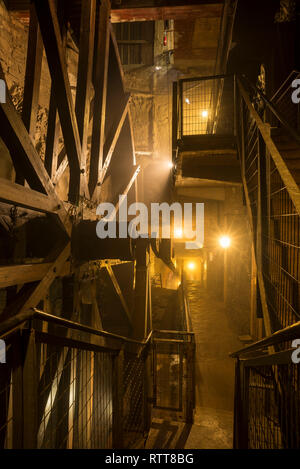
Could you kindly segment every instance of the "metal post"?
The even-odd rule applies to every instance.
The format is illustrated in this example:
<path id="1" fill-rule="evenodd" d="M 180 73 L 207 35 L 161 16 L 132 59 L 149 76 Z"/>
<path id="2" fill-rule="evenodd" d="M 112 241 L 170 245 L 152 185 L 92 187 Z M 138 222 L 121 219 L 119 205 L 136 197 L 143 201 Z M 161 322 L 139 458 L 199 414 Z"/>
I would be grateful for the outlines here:
<path id="1" fill-rule="evenodd" d="M 37 447 L 38 410 L 37 405 L 38 400 L 37 389 L 38 380 L 37 369 L 35 331 L 33 330 L 27 330 L 22 332 L 23 336 L 25 354 L 25 358 L 23 368 L 23 426 L 23 449 L 33 449 Z"/>
<path id="2" fill-rule="evenodd" d="M 112 443 L 114 449 L 123 449 L 123 375 L 124 353 L 123 349 L 121 349 L 118 355 L 113 357 L 113 414 L 112 437 Z"/>

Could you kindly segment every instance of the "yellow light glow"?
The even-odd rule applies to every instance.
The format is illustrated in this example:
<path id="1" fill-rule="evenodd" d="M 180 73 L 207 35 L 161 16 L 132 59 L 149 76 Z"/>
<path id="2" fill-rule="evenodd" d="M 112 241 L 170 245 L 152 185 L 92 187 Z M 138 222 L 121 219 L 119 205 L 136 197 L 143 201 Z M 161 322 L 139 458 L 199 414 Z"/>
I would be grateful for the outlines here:
<path id="1" fill-rule="evenodd" d="M 207 118 L 208 116 L 208 110 L 203 110 L 202 112 L 202 116 L 203 118 Z"/>
<path id="2" fill-rule="evenodd" d="M 168 168 L 171 168 L 169 169 L 173 168 L 173 163 L 172 162 L 168 162 L 167 164 Z"/>
<path id="3" fill-rule="evenodd" d="M 196 266 L 194 262 L 189 262 L 187 267 L 188 267 L 189 270 L 195 270 Z"/>
<path id="4" fill-rule="evenodd" d="M 183 232 L 181 228 L 176 228 L 174 232 L 175 238 L 182 238 L 183 234 Z"/>
<path id="5" fill-rule="evenodd" d="M 224 249 L 226 249 L 231 246 L 231 241 L 229 237 L 227 236 L 221 236 L 219 240 L 219 241 L 220 246 Z"/>
<path id="6" fill-rule="evenodd" d="M 186 98 L 185 101 L 187 104 L 190 104 L 190 102 L 189 98 Z"/>

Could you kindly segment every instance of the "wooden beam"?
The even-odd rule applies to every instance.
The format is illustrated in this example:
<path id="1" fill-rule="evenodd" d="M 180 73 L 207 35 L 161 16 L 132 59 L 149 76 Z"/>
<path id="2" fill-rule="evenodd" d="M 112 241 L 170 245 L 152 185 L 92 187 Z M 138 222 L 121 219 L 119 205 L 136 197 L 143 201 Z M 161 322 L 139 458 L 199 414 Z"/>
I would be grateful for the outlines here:
<path id="1" fill-rule="evenodd" d="M 28 183 L 32 189 L 45 194 L 52 199 L 53 203 L 57 208 L 57 214 L 65 229 L 70 233 L 70 229 L 69 218 L 65 210 L 64 206 L 61 206 L 60 200 L 57 196 L 54 187 L 36 150 L 20 116 L 16 110 L 9 96 L 7 96 L 7 102 L 0 105 L 0 122 L 1 136 L 9 151 L 15 167 L 19 170 L 21 169 Z M 1 66 L 0 68 L 0 76 L 1 74 Z"/>
<path id="2" fill-rule="evenodd" d="M 109 56 L 110 34 L 110 2 L 105 0 L 101 2 L 99 20 L 97 35 L 96 54 L 96 59 L 94 75 L 94 85 L 95 91 L 94 100 L 93 123 L 91 150 L 90 172 L 89 181 L 89 188 L 90 194 L 94 194 L 96 186 L 100 183 L 101 171 L 102 170 L 104 141 L 107 90 L 108 72 Z"/>
<path id="3" fill-rule="evenodd" d="M 46 140 L 45 161 L 45 167 L 52 181 L 56 173 L 58 160 L 57 150 L 58 142 L 59 127 L 60 125 L 58 117 L 54 88 L 52 83 L 51 88 L 50 99 L 48 119 L 47 136 Z"/>
<path id="4" fill-rule="evenodd" d="M 60 129 L 61 125 L 59 119 L 55 94 L 55 89 L 52 81 L 51 86 L 49 109 L 48 120 L 47 134 L 45 156 L 45 166 L 48 173 L 52 181 L 53 181 L 58 165 L 60 161 L 57 153 L 58 151 L 58 145 Z M 64 18 L 63 11 L 64 10 L 60 9 L 59 21 L 62 38 L 62 42 L 64 50 L 66 50 L 67 38 L 67 33 L 66 28 L 64 22 Z M 65 156 L 65 148 L 63 148 L 64 154 Z"/>
<path id="5" fill-rule="evenodd" d="M 130 96 L 130 92 L 125 94 L 124 102 L 122 106 L 122 111 L 120 117 L 116 121 L 106 139 L 104 147 L 104 162 L 101 173 L 101 177 L 100 182 L 102 184 L 110 164 L 113 153 L 118 140 L 125 121 L 126 117 L 128 113 Z"/>
<path id="6" fill-rule="evenodd" d="M 140 167 L 139 165 L 137 166 L 133 166 L 133 172 L 132 176 L 129 181 L 129 182 L 126 187 L 122 193 L 123 196 L 127 196 L 132 186 L 135 182 L 139 173 L 140 173 Z M 118 212 L 120 207 L 120 201 L 118 200 L 116 204 L 116 216 Z"/>
<path id="7" fill-rule="evenodd" d="M 94 52 L 95 32 L 96 6 L 96 0 L 83 0 L 81 6 L 81 21 L 80 34 L 79 57 L 77 82 L 76 103 L 75 107 L 82 149 L 81 162 L 81 174 L 80 193 L 89 198 L 86 176 L 87 146 L 88 134 L 90 118 L 90 103 L 92 84 L 92 79 Z"/>
<path id="8" fill-rule="evenodd" d="M 22 118 L 26 128 L 34 141 L 36 126 L 40 85 L 43 51 L 43 44 L 35 9 L 34 4 L 32 4 L 30 10 L 30 21 L 28 41 L 26 67 L 24 90 L 24 94 L 22 114 Z"/>
<path id="9" fill-rule="evenodd" d="M 56 277 L 63 271 L 70 256 L 71 250 L 70 242 L 68 242 L 66 246 L 62 249 L 54 262 L 50 264 L 48 269 L 40 281 L 37 285 L 32 284 L 23 291 L 21 290 L 12 303 L 8 304 L 2 313 L 2 320 L 6 319 L 16 314 L 25 312 L 37 306 L 40 301 L 44 298 L 49 288 Z"/>
<path id="10" fill-rule="evenodd" d="M 53 263 L 41 263 L 37 264 L 26 264 L 20 265 L 0 266 L 0 288 L 5 288 L 11 286 L 24 284 L 41 280 L 53 266 Z M 70 271 L 70 263 L 66 263 L 63 268 L 63 270 L 60 274 L 61 276 L 65 276 L 69 275 Z"/>
<path id="11" fill-rule="evenodd" d="M 31 189 L 18 184 L 13 183 L 6 179 L 0 178 L 0 200 L 6 203 L 22 207 L 28 208 L 35 211 L 46 213 L 56 213 L 60 210 L 60 205 L 57 200 L 54 199 L 37 191 Z"/>
<path id="12" fill-rule="evenodd" d="M 131 315 L 124 297 L 118 282 L 114 273 L 111 265 L 107 264 L 106 266 L 107 270 L 112 282 L 116 292 L 120 300 L 127 317 L 128 320 L 131 326 L 132 321 L 131 319 Z"/>
<path id="13" fill-rule="evenodd" d="M 55 0 L 34 0 L 35 5 L 41 31 L 46 52 L 49 68 L 54 89 L 64 140 L 70 168 L 69 198 L 72 203 L 78 203 L 80 180 L 81 146 L 75 111 L 67 69 L 66 61 L 60 28 L 56 10 Z"/>

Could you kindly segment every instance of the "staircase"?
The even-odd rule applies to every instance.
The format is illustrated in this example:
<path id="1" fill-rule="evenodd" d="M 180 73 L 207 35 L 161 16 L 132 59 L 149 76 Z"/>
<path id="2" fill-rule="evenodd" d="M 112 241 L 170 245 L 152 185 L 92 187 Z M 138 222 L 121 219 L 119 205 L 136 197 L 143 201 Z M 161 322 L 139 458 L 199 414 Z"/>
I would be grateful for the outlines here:
<path id="1" fill-rule="evenodd" d="M 299 366 L 291 360 L 291 341 L 300 337 L 300 154 L 299 107 L 291 102 L 291 84 L 288 80 L 271 101 L 245 77 L 222 77 L 194 78 L 174 86 L 173 107 L 173 156 L 178 169 L 175 184 L 181 185 L 185 177 L 201 180 L 208 180 L 217 187 L 218 182 L 242 182 L 252 235 L 257 273 L 257 317 L 263 317 L 265 339 L 240 350 L 231 356 L 236 359 L 234 448 L 254 449 L 300 448 L 300 425 Z M 233 86 L 232 96 L 233 108 L 229 113 L 224 94 L 226 80 L 232 80 Z M 199 116 L 204 108 L 210 110 L 210 116 L 205 112 L 199 124 Z M 224 138 L 224 127 L 227 128 L 227 143 Z M 191 113 L 192 99 L 195 103 Z M 230 138 L 234 145 L 228 145 Z"/>

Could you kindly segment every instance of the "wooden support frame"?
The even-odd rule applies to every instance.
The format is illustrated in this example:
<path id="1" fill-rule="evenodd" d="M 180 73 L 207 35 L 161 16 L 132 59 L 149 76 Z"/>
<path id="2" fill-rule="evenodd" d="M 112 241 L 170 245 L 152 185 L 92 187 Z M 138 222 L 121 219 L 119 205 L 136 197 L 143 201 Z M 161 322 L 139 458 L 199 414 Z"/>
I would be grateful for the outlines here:
<path id="1" fill-rule="evenodd" d="M 120 117 L 114 125 L 105 142 L 104 149 L 104 163 L 101 172 L 101 176 L 100 180 L 101 184 L 102 184 L 110 164 L 113 153 L 121 132 L 126 118 L 128 114 L 128 112 L 130 101 L 130 93 L 126 93 L 122 110 Z"/>
<path id="2" fill-rule="evenodd" d="M 81 147 L 80 138 L 68 75 L 63 43 L 55 4 L 55 0 L 34 0 L 35 5 L 41 31 L 46 52 L 49 68 L 55 93 L 57 106 L 70 168 L 70 176 L 69 197 L 71 201 L 76 204 L 78 202 L 80 181 Z"/>
<path id="3" fill-rule="evenodd" d="M 80 193 L 89 198 L 89 194 L 86 177 L 87 149 L 88 132 L 89 128 L 90 104 L 92 81 L 95 33 L 96 5 L 96 0 L 83 0 L 81 7 L 81 18 L 80 37 L 79 56 L 76 100 L 75 109 L 77 118 L 79 134 L 81 141 L 82 150 L 81 159 L 81 170 Z"/>
<path id="4" fill-rule="evenodd" d="M 100 182 L 101 173 L 103 162 L 103 158 L 106 106 L 107 94 L 108 72 L 110 37 L 110 24 L 109 20 L 111 7 L 109 0 L 104 0 L 101 4 L 99 15 L 99 21 L 97 33 L 96 56 L 96 60 L 94 74 L 94 85 L 95 91 L 94 100 L 93 123 L 91 150 L 90 172 L 89 183 L 89 190 L 95 202 L 98 198 L 98 191 L 97 186 Z"/>

